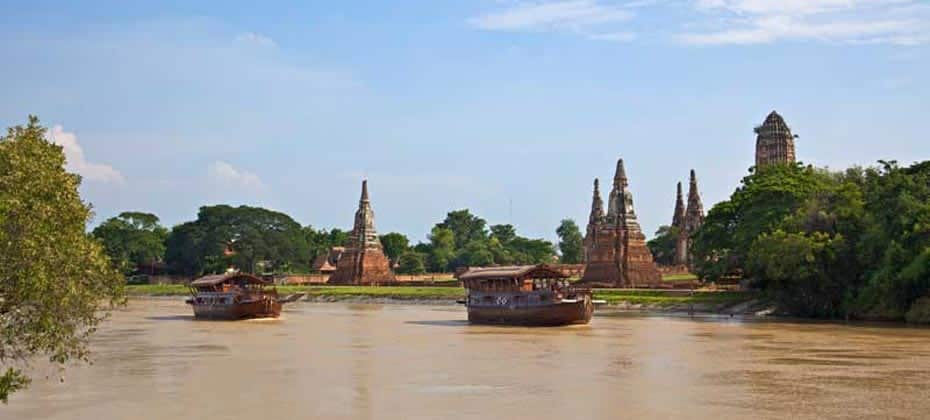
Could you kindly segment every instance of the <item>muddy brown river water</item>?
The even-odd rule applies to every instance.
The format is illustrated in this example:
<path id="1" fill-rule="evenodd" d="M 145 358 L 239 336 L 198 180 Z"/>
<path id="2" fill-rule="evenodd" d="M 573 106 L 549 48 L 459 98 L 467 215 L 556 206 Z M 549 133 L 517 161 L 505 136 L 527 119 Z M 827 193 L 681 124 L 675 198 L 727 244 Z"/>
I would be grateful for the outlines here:
<path id="1" fill-rule="evenodd" d="M 879 326 L 650 317 L 600 313 L 588 326 L 548 329 L 468 326 L 463 308 L 451 306 L 296 303 L 286 309 L 282 320 L 233 322 L 194 321 L 181 300 L 132 302 L 107 322 L 93 341 L 94 365 L 69 367 L 62 384 L 55 375 L 37 377 L 30 389 L 14 396 L 8 406 L 0 406 L 0 419 L 447 419 L 451 418 L 564 419 L 668 418 L 711 419 L 930 418 L 930 330 Z"/>

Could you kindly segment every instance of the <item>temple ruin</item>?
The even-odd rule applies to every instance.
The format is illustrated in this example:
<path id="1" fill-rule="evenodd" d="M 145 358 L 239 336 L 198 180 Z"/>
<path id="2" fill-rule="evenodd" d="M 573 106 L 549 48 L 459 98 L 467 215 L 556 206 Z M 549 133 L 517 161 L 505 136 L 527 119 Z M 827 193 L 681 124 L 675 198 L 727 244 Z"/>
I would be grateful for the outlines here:
<path id="1" fill-rule="evenodd" d="M 769 165 L 794 163 L 796 161 L 795 146 L 794 140 L 797 136 L 793 135 L 790 129 L 784 120 L 776 111 L 772 111 L 766 118 L 762 125 L 756 127 L 754 131 L 757 135 L 756 148 L 756 167 L 759 168 Z"/>
<path id="2" fill-rule="evenodd" d="M 585 271 L 580 283 L 595 287 L 638 287 L 659 284 L 662 280 L 639 224 L 633 206 L 633 200 L 623 162 L 621 158 L 618 162 L 612 189 L 608 198 L 608 209 L 605 215 L 599 189 L 599 181 L 595 180 L 591 211 L 584 241 L 585 249 Z"/>
<path id="3" fill-rule="evenodd" d="M 362 192 L 352 231 L 349 242 L 337 263 L 336 270 L 329 278 L 328 283 L 333 284 L 372 285 L 395 282 L 395 276 L 391 269 L 390 261 L 384 253 L 383 249 L 374 226 L 374 215 L 368 195 L 367 180 L 362 182 Z"/>
<path id="4" fill-rule="evenodd" d="M 677 266 L 683 266 L 689 269 L 693 268 L 693 259 L 691 248 L 693 241 L 693 236 L 703 224 L 705 215 L 701 198 L 698 190 L 697 179 L 695 171 L 691 169 L 687 207 L 683 206 L 682 187 L 681 183 L 678 183 L 677 195 L 675 211 L 673 218 L 672 226 L 677 228 L 679 235 L 676 243 L 675 256 L 673 263 Z"/>

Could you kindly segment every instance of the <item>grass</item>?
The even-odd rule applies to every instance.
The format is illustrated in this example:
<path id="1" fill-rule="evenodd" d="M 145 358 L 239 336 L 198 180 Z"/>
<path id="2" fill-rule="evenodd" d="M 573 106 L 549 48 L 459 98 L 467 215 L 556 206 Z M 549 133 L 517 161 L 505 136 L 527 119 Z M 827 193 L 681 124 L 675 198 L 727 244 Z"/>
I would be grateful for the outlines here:
<path id="1" fill-rule="evenodd" d="M 695 274 L 687 273 L 685 274 L 677 274 L 667 275 L 663 276 L 663 281 L 669 282 L 684 281 L 689 281 L 698 280 L 698 278 Z"/>
<path id="2" fill-rule="evenodd" d="M 452 300 L 464 297 L 464 289 L 456 287 L 416 286 L 384 287 L 363 286 L 276 286 L 281 295 L 296 293 L 304 293 L 311 297 L 323 297 L 335 300 L 355 298 L 389 298 L 399 300 Z M 734 304 L 754 298 L 755 294 L 743 292 L 695 292 L 691 294 L 687 291 L 649 290 L 614 289 L 594 289 L 594 299 L 603 300 L 610 304 L 625 302 L 632 304 L 667 306 L 686 304 Z M 126 287 L 128 296 L 182 296 L 190 294 L 186 285 L 130 285 Z"/>
<path id="3" fill-rule="evenodd" d="M 669 306 L 687 304 L 708 304 L 712 305 L 733 304 L 753 299 L 757 295 L 747 292 L 705 292 L 697 291 L 692 294 L 686 291 L 644 290 L 618 289 L 594 289 L 594 298 L 606 301 L 609 305 L 624 302 L 635 304 Z"/>

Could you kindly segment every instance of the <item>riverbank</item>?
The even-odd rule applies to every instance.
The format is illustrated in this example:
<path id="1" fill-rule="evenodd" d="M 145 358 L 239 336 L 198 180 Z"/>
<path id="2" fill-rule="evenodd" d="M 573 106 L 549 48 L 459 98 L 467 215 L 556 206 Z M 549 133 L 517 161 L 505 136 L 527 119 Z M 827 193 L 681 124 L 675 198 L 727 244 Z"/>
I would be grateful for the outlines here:
<path id="1" fill-rule="evenodd" d="M 594 289 L 594 299 L 605 301 L 609 308 L 636 311 L 659 312 L 687 312 L 744 315 L 752 315 L 768 311 L 766 302 L 760 299 L 758 294 L 750 292 L 734 292 L 662 290 L 613 289 Z M 370 286 L 288 286 L 276 286 L 279 293 L 284 296 L 296 293 L 305 293 L 305 301 L 334 302 L 346 301 L 350 302 L 383 303 L 399 302 L 408 303 L 454 304 L 456 300 L 464 298 L 465 294 L 464 289 L 456 287 L 416 286 L 382 287 Z M 184 285 L 133 285 L 125 287 L 129 298 L 143 298 L 181 296 L 189 296 L 189 289 Z"/>

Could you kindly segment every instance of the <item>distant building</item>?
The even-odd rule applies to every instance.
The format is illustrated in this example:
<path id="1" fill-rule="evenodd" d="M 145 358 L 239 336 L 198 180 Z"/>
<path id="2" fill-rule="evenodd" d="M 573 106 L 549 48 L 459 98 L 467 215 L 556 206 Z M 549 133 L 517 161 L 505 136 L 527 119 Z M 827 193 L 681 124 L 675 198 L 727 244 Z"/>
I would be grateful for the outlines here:
<path id="1" fill-rule="evenodd" d="M 355 215 L 353 230 L 350 236 L 349 243 L 338 260 L 335 271 L 330 277 L 327 283 L 338 284 L 369 284 L 390 283 L 396 280 L 389 261 L 384 252 L 374 225 L 374 215 L 369 198 L 366 179 L 362 184 L 362 191 L 358 209 Z"/>
<path id="2" fill-rule="evenodd" d="M 330 274 L 336 271 L 336 268 L 340 259 L 345 251 L 345 247 L 332 247 L 327 254 L 320 255 L 315 259 L 311 265 L 311 270 L 323 274 Z"/>
<path id="3" fill-rule="evenodd" d="M 612 190 L 609 197 L 607 214 L 604 214 L 603 203 L 600 196 L 598 179 L 594 181 L 594 190 L 591 211 L 585 239 L 585 268 L 581 283 L 596 286 L 619 287 L 635 287 L 658 284 L 663 280 L 647 245 L 633 207 L 633 200 L 625 170 L 623 160 L 618 161 Z"/>
<path id="4" fill-rule="evenodd" d="M 796 136 L 792 134 L 790 129 L 784 120 L 776 111 L 772 111 L 766 118 L 762 125 L 755 128 L 755 133 L 757 134 L 756 149 L 756 167 L 760 168 L 767 165 L 780 164 L 790 164 L 796 162 L 795 144 L 794 140 Z"/>

